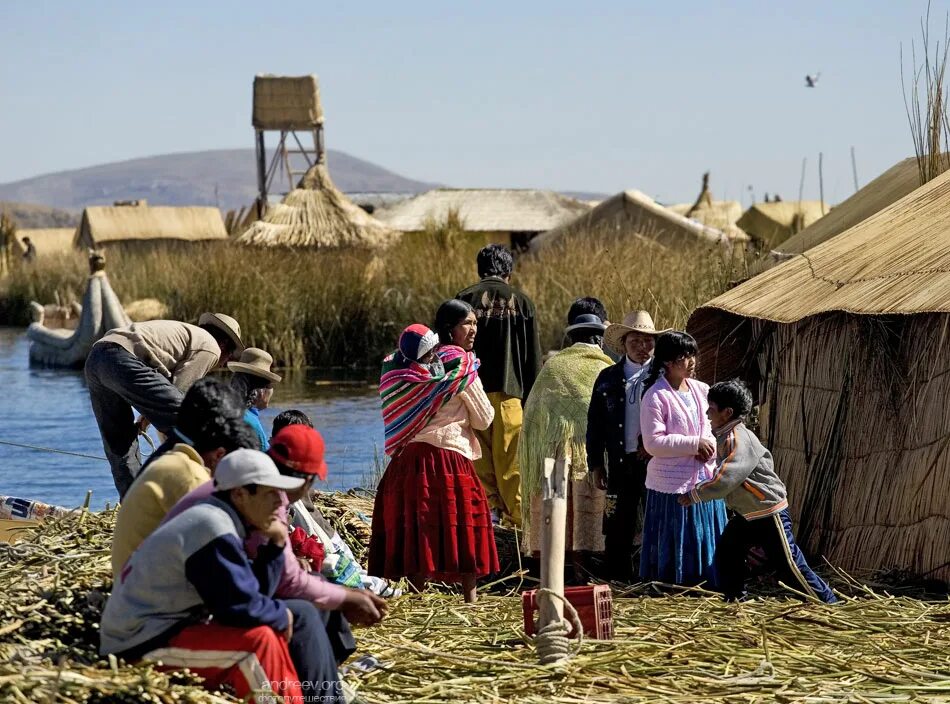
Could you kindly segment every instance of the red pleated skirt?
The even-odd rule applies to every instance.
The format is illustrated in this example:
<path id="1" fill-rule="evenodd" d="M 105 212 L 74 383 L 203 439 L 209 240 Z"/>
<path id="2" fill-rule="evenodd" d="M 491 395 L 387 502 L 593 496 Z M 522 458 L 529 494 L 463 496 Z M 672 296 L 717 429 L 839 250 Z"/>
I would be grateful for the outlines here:
<path id="1" fill-rule="evenodd" d="M 378 486 L 374 506 L 368 564 L 369 574 L 391 579 L 419 575 L 431 580 L 459 582 L 462 574 L 473 573 L 480 577 L 500 570 L 488 501 L 471 461 L 458 452 L 439 448 L 423 442 L 413 442 L 392 459 Z"/>

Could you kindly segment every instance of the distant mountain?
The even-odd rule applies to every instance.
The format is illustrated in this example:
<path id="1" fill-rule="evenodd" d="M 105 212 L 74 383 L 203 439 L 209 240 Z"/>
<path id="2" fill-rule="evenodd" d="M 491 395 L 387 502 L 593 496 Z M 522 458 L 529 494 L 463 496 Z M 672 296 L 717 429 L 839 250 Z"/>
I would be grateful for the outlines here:
<path id="1" fill-rule="evenodd" d="M 0 212 L 5 213 L 12 217 L 18 228 L 24 229 L 41 228 L 64 228 L 78 225 L 80 218 L 80 212 L 63 210 L 47 206 L 16 202 L 0 201 Z"/>
<path id="2" fill-rule="evenodd" d="M 0 201 L 16 201 L 68 209 L 81 209 L 88 205 L 109 205 L 118 200 L 147 199 L 151 205 L 217 205 L 225 209 L 250 205 L 257 194 L 255 157 L 252 149 L 234 149 L 171 154 L 142 158 L 38 176 L 0 185 Z M 346 192 L 391 192 L 416 193 L 431 189 L 436 185 L 403 177 L 371 163 L 330 149 L 327 156 L 331 174 L 336 186 Z M 274 185 L 274 191 L 286 191 L 289 185 L 285 181 Z"/>

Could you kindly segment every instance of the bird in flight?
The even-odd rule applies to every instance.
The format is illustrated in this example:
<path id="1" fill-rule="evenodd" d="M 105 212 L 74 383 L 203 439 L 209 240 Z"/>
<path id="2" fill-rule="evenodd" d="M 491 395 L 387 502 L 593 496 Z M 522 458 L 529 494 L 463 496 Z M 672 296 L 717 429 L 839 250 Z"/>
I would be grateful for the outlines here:
<path id="1" fill-rule="evenodd" d="M 820 77 L 820 72 L 813 75 L 805 75 L 805 83 L 806 87 L 812 88 L 816 87 L 816 85 Z"/>

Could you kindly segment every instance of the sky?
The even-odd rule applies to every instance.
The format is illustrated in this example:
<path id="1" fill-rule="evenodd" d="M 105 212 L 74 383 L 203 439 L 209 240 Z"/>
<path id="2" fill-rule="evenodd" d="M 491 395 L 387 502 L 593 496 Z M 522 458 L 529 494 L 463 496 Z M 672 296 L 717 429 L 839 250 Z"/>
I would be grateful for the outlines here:
<path id="1" fill-rule="evenodd" d="M 901 87 L 901 44 L 904 49 L 904 74 L 910 75 L 910 44 L 916 42 L 919 59 L 924 0 L 613 2 L 508 1 L 450 2 L 344 2 L 337 0 L 274 3 L 163 0 L 155 3 L 0 0 L 0 182 L 114 161 L 173 152 L 254 146 L 250 121 L 252 81 L 254 74 L 319 75 L 327 145 L 410 177 L 460 187 L 524 187 L 611 193 L 634 187 L 664 202 L 689 201 L 697 196 L 702 172 L 709 170 L 714 197 L 743 200 L 779 192 L 786 201 L 797 197 L 805 158 L 804 197 L 819 197 L 818 156 L 822 152 L 825 199 L 836 203 L 854 192 L 850 150 L 854 147 L 860 185 L 914 152 Z M 932 0 L 932 36 L 941 39 L 950 0 Z M 804 75 L 821 71 L 817 88 L 805 88 Z"/>

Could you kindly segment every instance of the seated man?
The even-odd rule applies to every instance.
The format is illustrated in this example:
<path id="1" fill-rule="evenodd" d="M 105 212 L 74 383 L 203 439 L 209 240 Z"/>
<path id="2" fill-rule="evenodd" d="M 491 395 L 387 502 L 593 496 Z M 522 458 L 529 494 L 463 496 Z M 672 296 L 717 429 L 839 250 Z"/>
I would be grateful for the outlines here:
<path id="1" fill-rule="evenodd" d="M 150 462 L 134 481 L 119 508 L 112 546 L 112 565 L 114 574 L 118 574 L 128 558 L 143 540 L 154 531 L 171 508 L 192 489 L 209 481 L 216 464 L 227 453 L 242 447 L 255 449 L 257 441 L 252 429 L 243 421 L 244 405 L 239 396 L 220 380 L 207 378 L 195 383 L 185 395 L 170 436 L 176 442 L 156 459 Z"/>
<path id="2" fill-rule="evenodd" d="M 388 610 L 385 600 L 368 590 L 354 589 L 330 583 L 319 574 L 319 565 L 313 573 L 304 568 L 295 556 L 289 540 L 285 545 L 283 570 L 276 588 L 276 596 L 287 599 L 303 599 L 312 603 L 322 611 L 337 662 L 343 662 L 356 648 L 347 620 L 362 625 L 372 625 L 380 621 Z M 324 444 L 319 432 L 303 424 L 285 426 L 273 436 L 268 453 L 281 475 L 301 479 L 299 488 L 287 491 L 278 512 L 278 518 L 286 528 L 288 524 L 287 507 L 306 495 L 315 477 L 325 479 L 327 470 L 324 458 Z M 172 521 L 178 515 L 211 496 L 214 489 L 214 482 L 209 481 L 193 490 L 171 509 L 165 521 Z M 245 548 L 252 557 L 267 543 L 267 536 L 260 533 L 251 533 L 245 540 Z"/>
<path id="3" fill-rule="evenodd" d="M 100 653 L 130 660 L 160 661 L 162 669 L 190 668 L 212 688 L 227 684 L 242 698 L 257 690 L 271 690 L 285 697 L 330 697 L 323 701 L 342 701 L 342 689 L 333 652 L 320 614 L 311 603 L 300 600 L 279 600 L 272 597 L 282 570 L 288 531 L 278 517 L 284 490 L 300 489 L 305 480 L 280 475 L 271 459 L 259 451 L 240 449 L 227 455 L 216 467 L 213 496 L 176 516 L 145 539 L 117 576 L 102 616 Z M 252 561 L 244 549 L 244 539 L 251 530 L 261 531 L 268 539 Z"/>

